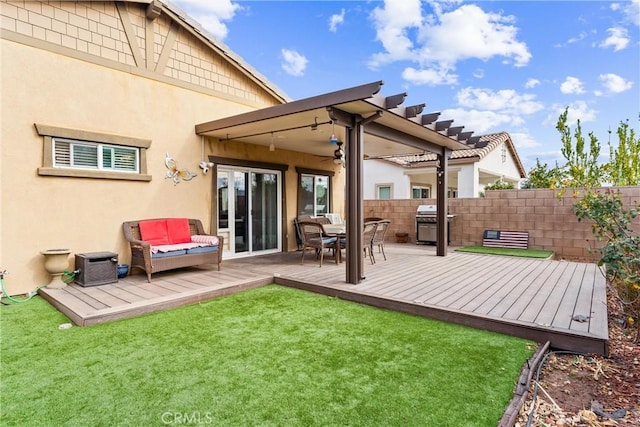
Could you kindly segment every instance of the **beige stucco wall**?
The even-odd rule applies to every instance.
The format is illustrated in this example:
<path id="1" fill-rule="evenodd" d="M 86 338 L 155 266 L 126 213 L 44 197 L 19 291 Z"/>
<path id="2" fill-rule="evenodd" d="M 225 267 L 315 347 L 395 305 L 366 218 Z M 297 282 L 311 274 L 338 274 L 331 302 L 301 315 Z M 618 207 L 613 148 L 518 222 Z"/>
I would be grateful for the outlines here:
<path id="1" fill-rule="evenodd" d="M 107 251 L 118 253 L 122 262 L 128 262 L 129 252 L 121 231 L 122 221 L 158 217 L 199 217 L 208 230 L 212 211 L 211 194 L 214 183 L 212 174 L 202 175 L 197 165 L 201 157 L 201 140 L 194 132 L 194 124 L 248 110 L 247 106 L 66 57 L 3 40 L 1 45 L 3 61 L 2 66 L 2 204 L 0 266 L 10 272 L 5 281 L 9 293 L 25 293 L 49 280 L 39 251 L 52 248 L 71 248 L 70 269 L 76 253 Z M 34 123 L 149 139 L 153 142 L 147 152 L 148 173 L 153 176 L 151 182 L 118 181 L 95 179 L 39 176 L 36 171 L 42 164 L 43 138 L 35 132 Z M 224 145 L 214 141 L 205 143 L 206 155 L 240 158 L 292 165 L 285 175 L 288 225 L 296 213 L 297 176 L 294 166 L 330 170 L 334 169 L 318 158 L 280 150 L 269 153 L 268 148 L 237 143 Z M 199 174 L 193 180 L 175 185 L 165 178 L 166 168 L 163 162 L 168 151 L 181 167 Z M 334 178 L 334 188 L 344 188 L 344 174 L 339 167 Z M 334 210 L 342 212 L 345 202 L 339 197 L 334 197 Z M 290 226 L 288 230 L 289 248 L 295 248 L 295 237 Z M 25 70 L 29 70 L 28 82 L 24 80 Z"/>
<path id="2" fill-rule="evenodd" d="M 195 124 L 279 103 L 235 68 L 213 67 L 222 74 L 208 77 L 217 81 L 211 86 L 197 68 L 185 66 L 184 71 L 173 77 L 145 69 L 145 64 L 132 66 L 101 56 L 99 48 L 95 53 L 78 51 L 45 38 L 49 32 L 30 29 L 32 35 L 25 34 L 28 20 L 62 31 L 68 31 L 68 27 L 54 25 L 55 17 L 43 22 L 41 13 L 56 14 L 65 3 L 51 2 L 49 8 L 32 11 L 20 8 L 25 4 L 17 1 L 18 10 L 8 9 L 3 5 L 3 31 L 0 46 L 1 129 L 0 134 L 0 268 L 8 271 L 5 282 L 9 294 L 26 293 L 49 281 L 40 251 L 55 248 L 70 248 L 69 269 L 73 269 L 74 253 L 109 251 L 119 254 L 121 262 L 128 262 L 130 255 L 121 229 L 122 221 L 159 217 L 193 217 L 201 219 L 208 232 L 212 211 L 213 174 L 202 175 L 198 166 L 201 156 L 201 138 L 194 133 Z M 37 134 L 33 123 L 152 140 L 147 153 L 147 173 L 152 176 L 151 182 L 45 176 L 37 175 L 43 161 L 43 138 Z M 204 155 L 210 155 L 291 164 L 286 174 L 287 225 L 296 213 L 297 176 L 295 166 L 337 171 L 333 188 L 344 187 L 344 172 L 319 158 L 281 150 L 271 153 L 268 149 L 239 143 L 229 144 L 207 141 Z M 164 160 L 168 151 L 179 165 L 199 175 L 192 180 L 175 185 L 167 178 Z M 192 56 L 172 54 L 176 61 L 193 61 L 193 57 L 208 54 L 195 37 L 188 42 L 186 33 L 180 33 L 175 44 L 183 50 L 189 43 Z M 286 232 L 290 248 L 296 249 L 295 238 L 290 227 Z M 343 211 L 344 202 L 336 195 L 333 210 Z M 103 10 L 112 15 L 115 8 L 105 4 Z M 131 62 L 130 56 L 122 55 L 122 61 Z M 62 15 L 60 19 L 69 21 L 69 15 Z M 23 33 L 17 35 L 16 28 L 22 28 Z M 35 35 L 46 34 L 44 39 Z"/>

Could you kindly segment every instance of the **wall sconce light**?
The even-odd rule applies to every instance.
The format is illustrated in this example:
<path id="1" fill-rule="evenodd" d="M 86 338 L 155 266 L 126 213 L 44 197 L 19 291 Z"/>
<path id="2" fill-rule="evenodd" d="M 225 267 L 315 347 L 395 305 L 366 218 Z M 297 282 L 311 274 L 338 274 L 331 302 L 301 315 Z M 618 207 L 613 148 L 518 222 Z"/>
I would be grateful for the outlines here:
<path id="1" fill-rule="evenodd" d="M 205 176 L 209 171 L 214 165 L 214 163 L 210 162 L 201 161 L 198 166 L 202 169 L 202 172 Z"/>

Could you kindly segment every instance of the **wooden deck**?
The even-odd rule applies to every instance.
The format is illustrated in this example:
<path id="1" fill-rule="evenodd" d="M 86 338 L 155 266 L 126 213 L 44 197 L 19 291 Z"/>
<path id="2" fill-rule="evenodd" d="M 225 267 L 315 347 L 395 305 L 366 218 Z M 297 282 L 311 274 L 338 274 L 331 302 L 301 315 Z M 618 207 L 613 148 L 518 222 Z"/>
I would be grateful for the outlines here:
<path id="1" fill-rule="evenodd" d="M 300 265 L 300 252 L 279 254 L 225 261 L 220 272 L 206 267 L 184 269 L 155 274 L 150 285 L 142 275 L 134 275 L 113 284 L 90 287 L 82 287 L 75 284 L 61 290 L 41 288 L 40 294 L 78 325 L 90 325 L 173 308 L 272 283 L 295 287 L 365 304 L 485 329 L 542 342 L 550 341 L 553 347 L 566 350 L 607 354 L 608 335 L 605 280 L 599 268 L 594 264 L 460 253 L 449 250 L 448 257 L 436 257 L 434 247 L 408 244 L 386 244 L 387 262 L 375 251 L 377 263 L 373 265 L 365 259 L 365 278 L 360 285 L 345 284 L 345 264 L 336 265 L 330 256 L 326 256 L 322 267 L 307 253 L 304 265 Z M 573 320 L 576 315 L 582 315 L 587 321 Z"/>

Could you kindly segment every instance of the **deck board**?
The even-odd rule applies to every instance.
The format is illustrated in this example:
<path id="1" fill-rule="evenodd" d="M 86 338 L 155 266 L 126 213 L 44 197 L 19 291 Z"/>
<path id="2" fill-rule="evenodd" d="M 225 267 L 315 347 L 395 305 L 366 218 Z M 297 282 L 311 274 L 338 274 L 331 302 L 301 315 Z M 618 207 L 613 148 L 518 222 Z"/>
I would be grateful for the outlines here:
<path id="1" fill-rule="evenodd" d="M 300 252 L 274 254 L 256 257 L 225 260 L 220 271 L 208 268 L 189 268 L 155 274 L 149 284 L 144 275 L 130 276 L 114 284 L 85 288 L 75 284 L 61 290 L 40 289 L 40 294 L 78 325 L 86 325 L 121 319 L 203 301 L 274 282 L 376 306 L 514 335 L 538 341 L 550 340 L 555 347 L 568 350 L 607 353 L 606 285 L 603 275 L 595 264 L 591 264 L 451 252 L 445 257 L 435 256 L 435 248 L 419 245 L 385 244 L 387 262 L 379 255 L 373 265 L 368 258 L 362 258 L 365 278 L 359 285 L 346 284 L 345 263 L 335 265 L 332 256 L 326 256 L 321 268 L 318 261 L 309 256 L 300 265 Z M 584 314 L 590 316 L 587 322 L 572 321 L 573 314 Z"/>

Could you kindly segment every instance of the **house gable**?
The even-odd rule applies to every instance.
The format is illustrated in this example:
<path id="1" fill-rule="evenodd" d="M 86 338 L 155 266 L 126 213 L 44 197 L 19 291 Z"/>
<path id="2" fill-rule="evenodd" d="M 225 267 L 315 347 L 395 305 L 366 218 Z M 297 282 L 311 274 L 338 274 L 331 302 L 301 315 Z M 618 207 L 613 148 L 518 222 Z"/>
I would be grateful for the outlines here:
<path id="1" fill-rule="evenodd" d="M 136 1 L 44 2 L 6 2 L 0 10 L 2 38 L 112 68 L 241 103 L 251 107 L 260 107 L 279 104 L 286 101 L 287 97 L 238 57 L 191 21 L 176 8 L 156 1 L 149 4 Z"/>

